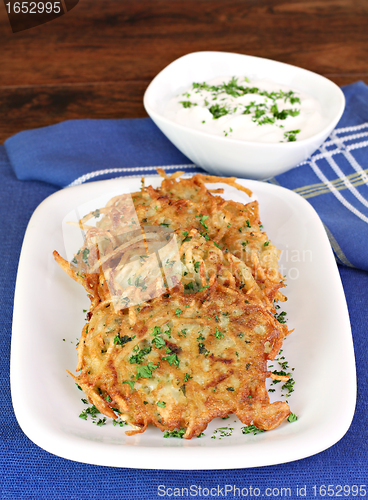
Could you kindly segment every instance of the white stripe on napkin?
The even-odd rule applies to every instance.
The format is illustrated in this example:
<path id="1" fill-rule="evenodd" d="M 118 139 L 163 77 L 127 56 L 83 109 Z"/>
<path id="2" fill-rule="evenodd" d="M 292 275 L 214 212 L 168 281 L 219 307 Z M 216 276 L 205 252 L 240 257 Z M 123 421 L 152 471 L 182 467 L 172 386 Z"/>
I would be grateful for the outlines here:
<path id="1" fill-rule="evenodd" d="M 347 160 L 357 173 L 359 173 L 366 184 L 368 184 L 368 177 L 366 173 L 359 164 L 351 153 L 349 149 L 344 145 L 342 138 L 338 137 L 336 131 L 335 131 L 330 135 L 336 142 L 339 148 Z M 355 134 L 354 139 L 362 137 L 364 135 L 368 135 L 368 131 L 363 134 Z M 365 141 L 365 144 L 368 145 L 368 141 Z"/>
<path id="2" fill-rule="evenodd" d="M 335 187 L 327 178 L 319 168 L 315 161 L 313 157 L 308 163 L 311 167 L 320 180 L 325 183 L 335 197 L 347 208 L 359 218 L 368 224 L 368 217 L 367 217 L 354 207 L 351 203 L 347 201 Z"/>
<path id="3" fill-rule="evenodd" d="M 368 122 L 355 126 L 347 127 L 334 130 L 330 137 L 323 144 L 325 147 L 323 153 L 315 154 L 311 157 L 315 160 L 326 159 L 338 154 L 344 154 L 344 151 L 349 151 L 366 147 L 368 146 L 368 141 L 360 141 L 362 142 L 346 145 L 344 143 L 362 138 L 368 136 L 368 131 L 359 133 L 354 133 L 350 135 L 340 136 L 339 135 L 352 132 L 356 132 L 365 128 L 368 128 Z M 310 163 L 310 159 L 306 159 L 297 166 L 305 165 Z M 326 149 L 332 146 L 336 147 L 333 149 Z M 351 158 L 355 161 L 352 155 Z"/>
<path id="4" fill-rule="evenodd" d="M 349 190 L 364 206 L 368 208 L 368 202 L 353 185 L 343 172 L 338 165 L 334 160 L 332 157 L 326 157 L 326 160 L 335 173 L 342 181 Z M 325 151 L 325 147 L 323 144 L 321 147 L 321 151 L 323 152 Z M 360 167 L 358 168 L 362 171 Z"/>
<path id="5" fill-rule="evenodd" d="M 364 128 L 368 128 L 368 122 L 366 122 L 364 123 L 359 125 L 346 127 L 342 128 L 336 129 L 335 130 L 336 133 L 341 134 L 346 132 L 350 132 L 360 130 Z"/>
<path id="6" fill-rule="evenodd" d="M 70 187 L 82 184 L 87 181 L 100 176 L 124 172 L 149 171 L 155 171 L 159 168 L 166 169 L 186 169 L 195 167 L 195 164 L 185 164 L 181 165 L 177 165 L 155 166 L 139 167 L 125 168 L 114 168 L 101 170 L 88 173 L 76 179 L 65 187 Z"/>
<path id="7" fill-rule="evenodd" d="M 346 142 L 356 140 L 368 136 L 368 131 L 356 134 L 346 135 L 348 136 L 338 137 L 335 130 L 330 136 L 331 140 L 326 140 L 324 144 L 327 147 L 335 145 L 340 145 L 338 146 L 344 145 L 345 148 L 344 142 Z"/>
<path id="8" fill-rule="evenodd" d="M 341 154 L 342 150 L 338 148 L 331 150 L 326 150 L 325 152 L 317 154 L 313 154 L 313 159 L 317 161 L 329 157 L 331 157 L 337 154 Z M 345 150 L 349 151 L 357 149 L 360 149 L 368 146 L 368 141 L 364 141 L 362 142 L 353 144 L 345 146 Z M 298 166 L 309 164 L 311 160 L 309 159 L 298 164 Z M 332 142 L 329 143 L 332 144 Z"/>
<path id="9" fill-rule="evenodd" d="M 299 164 L 299 166 L 307 164 L 310 166 L 316 175 L 326 186 L 330 191 L 342 204 L 364 222 L 368 223 L 368 218 L 349 202 L 344 197 L 335 186 L 333 182 L 329 181 L 326 176 L 317 165 L 318 160 L 325 159 L 337 176 L 358 201 L 368 208 L 368 202 L 355 187 L 338 165 L 332 156 L 338 154 L 342 154 L 350 164 L 353 169 L 357 172 L 364 183 L 368 185 L 368 177 L 366 173 L 353 156 L 350 151 L 368 146 L 368 140 L 346 145 L 345 142 L 356 140 L 368 136 L 368 131 L 358 132 L 368 128 L 368 123 L 364 123 L 359 125 L 335 129 L 329 137 L 320 148 L 320 153 L 314 154 L 307 160 Z M 331 147 L 334 149 L 326 149 Z"/>

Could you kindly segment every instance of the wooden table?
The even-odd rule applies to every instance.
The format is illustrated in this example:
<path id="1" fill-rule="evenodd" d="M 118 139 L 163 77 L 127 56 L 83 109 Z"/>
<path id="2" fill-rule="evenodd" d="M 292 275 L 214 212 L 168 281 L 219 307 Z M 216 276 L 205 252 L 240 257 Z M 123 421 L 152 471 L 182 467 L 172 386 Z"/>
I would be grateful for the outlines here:
<path id="1" fill-rule="evenodd" d="M 231 51 L 269 58 L 303 67 L 321 74 L 342 85 L 361 80 L 368 82 L 368 0 L 80 0 L 78 5 L 67 14 L 49 23 L 18 33 L 12 33 L 3 1 L 0 5 L 0 142 L 19 131 L 48 125 L 75 118 L 130 118 L 147 116 L 142 103 L 144 91 L 153 77 L 171 61 L 189 52 L 205 50 Z"/>

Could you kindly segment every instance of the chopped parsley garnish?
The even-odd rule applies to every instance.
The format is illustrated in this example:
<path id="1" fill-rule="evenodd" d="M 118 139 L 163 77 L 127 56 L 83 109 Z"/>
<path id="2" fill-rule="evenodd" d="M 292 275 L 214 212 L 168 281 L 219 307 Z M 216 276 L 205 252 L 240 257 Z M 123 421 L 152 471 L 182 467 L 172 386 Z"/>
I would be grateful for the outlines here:
<path id="1" fill-rule="evenodd" d="M 96 415 L 100 414 L 100 412 L 95 405 L 92 405 L 92 406 L 82 411 L 82 412 L 79 416 L 79 418 L 81 418 L 85 420 L 87 420 L 87 417 L 90 416 L 93 418 L 97 416 Z"/>
<path id="2" fill-rule="evenodd" d="M 295 109 L 285 109 L 281 111 L 278 110 L 277 104 L 273 104 L 271 107 L 271 112 L 275 118 L 276 119 L 281 120 L 285 120 L 288 116 L 292 116 L 294 117 L 300 114 L 300 111 Z"/>
<path id="3" fill-rule="evenodd" d="M 203 343 L 198 343 L 199 352 L 200 354 L 204 354 L 206 356 L 211 352 L 209 351 L 208 351 Z"/>
<path id="4" fill-rule="evenodd" d="M 296 137 L 297 134 L 300 133 L 300 129 L 295 130 L 289 131 L 288 131 L 284 133 L 284 137 L 287 141 L 288 142 L 294 142 L 297 140 Z"/>
<path id="5" fill-rule="evenodd" d="M 191 108 L 193 106 L 197 106 L 197 103 L 194 103 L 190 101 L 180 101 L 180 104 L 182 104 L 184 108 Z"/>
<path id="6" fill-rule="evenodd" d="M 87 248 L 86 247 L 83 251 L 82 255 L 82 259 L 85 264 L 88 265 L 89 265 L 88 259 L 89 257 L 90 250 Z"/>
<path id="7" fill-rule="evenodd" d="M 147 289 L 147 285 L 146 287 L 145 283 L 143 279 L 141 283 L 139 277 L 135 279 L 133 283 L 132 282 L 130 277 L 128 280 L 128 284 L 131 286 L 135 286 L 137 288 L 142 288 L 142 292 L 143 291 Z"/>
<path id="8" fill-rule="evenodd" d="M 165 334 L 170 338 L 171 338 L 171 329 L 168 324 L 166 326 L 169 328 L 162 333 Z"/>
<path id="9" fill-rule="evenodd" d="M 287 381 L 282 385 L 282 389 L 288 391 L 286 398 L 287 397 L 289 397 L 294 390 L 295 381 L 291 376 L 288 381 Z"/>
<path id="10" fill-rule="evenodd" d="M 156 336 L 161 334 L 161 327 L 157 326 L 155 326 L 153 330 L 153 331 L 152 335 Z"/>
<path id="11" fill-rule="evenodd" d="M 229 113 L 229 111 L 226 107 L 222 106 L 222 107 L 218 104 L 213 104 L 209 109 L 210 113 L 213 115 L 213 119 L 217 119 Z"/>
<path id="12" fill-rule="evenodd" d="M 88 416 L 90 416 L 92 420 L 92 422 L 98 426 L 102 426 L 106 424 L 106 417 L 100 418 L 97 421 L 97 414 L 98 416 L 101 412 L 97 409 L 95 405 L 91 405 L 93 406 L 89 407 L 82 411 L 82 412 L 79 416 L 79 418 L 86 420 L 87 420 Z"/>
<path id="13" fill-rule="evenodd" d="M 286 317 L 287 313 L 284 311 L 283 311 L 278 314 L 275 314 L 274 316 L 277 321 L 282 324 L 285 324 L 287 321 Z"/>
<path id="14" fill-rule="evenodd" d="M 206 230 L 208 230 L 208 227 L 205 222 L 209 217 L 210 216 L 203 215 L 202 216 L 199 221 Z M 201 216 L 196 216 L 197 218 Z"/>
<path id="15" fill-rule="evenodd" d="M 122 337 L 121 338 L 119 334 L 116 334 L 114 338 L 114 344 L 117 345 L 123 345 L 131 341 L 133 339 L 127 335 L 125 335 Z"/>
<path id="16" fill-rule="evenodd" d="M 290 376 L 290 374 L 285 372 L 284 370 L 275 370 L 272 372 L 274 375 L 281 376 Z M 274 380 L 275 383 L 281 381 L 275 380 Z"/>
<path id="17" fill-rule="evenodd" d="M 218 85 L 211 85 L 205 82 L 201 83 L 193 82 L 191 92 L 185 92 L 182 95 L 189 99 L 192 94 L 200 94 L 196 103 L 190 100 L 183 100 L 178 102 L 185 108 L 190 108 L 194 106 L 202 106 L 212 115 L 212 119 L 217 120 L 227 115 L 249 115 L 250 119 L 258 126 L 270 124 L 282 128 L 281 123 L 290 117 L 297 117 L 300 113 L 300 107 L 288 107 L 288 103 L 292 106 L 301 103 L 300 97 L 297 96 L 294 91 L 268 91 L 255 86 L 249 85 L 249 80 L 245 77 L 241 79 L 233 77 L 227 82 L 223 82 Z M 283 137 L 288 142 L 295 141 L 298 131 L 291 131 Z M 244 101 L 241 98 L 246 95 L 255 96 L 254 100 Z M 234 131 L 232 127 L 222 131 L 227 136 Z M 207 121 L 202 119 L 202 124 Z M 230 100 L 227 96 L 231 96 Z"/>
<path id="18" fill-rule="evenodd" d="M 176 353 L 173 353 L 169 355 L 162 358 L 162 360 L 168 361 L 171 367 L 173 365 L 177 367 L 178 369 L 180 361 Z"/>
<path id="19" fill-rule="evenodd" d="M 139 351 L 139 347 L 137 345 L 133 350 L 133 351 L 138 347 L 137 354 L 130 356 L 129 361 L 132 365 L 134 363 L 141 364 L 142 360 L 143 360 L 144 356 L 148 355 L 151 351 L 152 347 L 150 345 L 140 350 Z"/>
<path id="20" fill-rule="evenodd" d="M 137 369 L 136 375 L 136 379 L 141 378 L 152 378 L 152 374 L 153 370 L 157 368 L 157 365 L 155 365 L 151 362 L 149 362 L 148 365 L 138 366 Z"/>
<path id="21" fill-rule="evenodd" d="M 174 437 L 176 438 L 180 438 L 182 439 L 185 433 L 185 428 L 180 428 L 179 430 L 175 430 L 171 431 L 166 430 L 164 433 L 164 438 Z"/>
<path id="22" fill-rule="evenodd" d="M 201 263 L 199 262 L 195 262 L 194 265 L 194 269 L 197 274 L 201 266 Z"/>
<path id="23" fill-rule="evenodd" d="M 298 419 L 297 415 L 293 414 L 295 413 L 290 413 L 290 414 L 287 420 L 291 423 L 297 421 Z"/>
<path id="24" fill-rule="evenodd" d="M 133 390 L 135 382 L 131 380 L 124 380 L 123 382 L 122 380 L 122 384 L 128 384 L 130 386 L 131 390 Z"/>
<path id="25" fill-rule="evenodd" d="M 165 408 L 166 404 L 166 402 L 162 401 L 157 401 L 156 405 L 159 407 Z"/>
<path id="26" fill-rule="evenodd" d="M 235 428 L 227 427 L 221 427 L 216 429 L 211 437 L 212 439 L 216 439 L 216 434 L 219 434 L 219 437 L 220 439 L 224 437 L 229 437 L 231 436 L 234 429 Z"/>
<path id="27" fill-rule="evenodd" d="M 216 327 L 215 337 L 218 339 L 220 339 L 224 337 L 224 334 Z"/>
<path id="28" fill-rule="evenodd" d="M 256 427 L 255 425 L 251 424 L 252 425 L 245 426 L 241 428 L 243 434 L 248 434 L 253 433 L 254 435 L 256 434 L 265 432 L 265 431 Z"/>
<path id="29" fill-rule="evenodd" d="M 205 241 L 209 241 L 210 237 L 209 239 L 208 233 L 203 232 L 199 231 L 199 234 L 207 240 Z"/>
<path id="30" fill-rule="evenodd" d="M 126 424 L 127 426 L 127 422 L 123 421 L 122 420 L 118 421 L 114 419 L 113 419 L 112 423 L 114 427 L 115 426 L 119 425 L 121 427 L 125 426 Z"/>
<path id="31" fill-rule="evenodd" d="M 153 340 L 152 342 L 157 349 L 160 349 L 166 345 L 166 343 L 164 339 L 160 336 L 156 336 Z"/>

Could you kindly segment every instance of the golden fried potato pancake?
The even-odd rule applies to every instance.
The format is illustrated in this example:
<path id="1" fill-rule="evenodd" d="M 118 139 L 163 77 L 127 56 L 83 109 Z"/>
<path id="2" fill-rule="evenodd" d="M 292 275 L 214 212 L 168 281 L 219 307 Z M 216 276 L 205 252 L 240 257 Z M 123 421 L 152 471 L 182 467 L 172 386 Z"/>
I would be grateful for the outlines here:
<path id="1" fill-rule="evenodd" d="M 289 405 L 280 401 L 271 404 L 266 388 L 266 378 L 272 375 L 267 369 L 267 360 L 272 360 L 281 348 L 283 339 L 289 333 L 286 326 L 275 319 L 275 300 L 285 300 L 279 290 L 284 284 L 278 269 L 278 251 L 269 240 L 260 223 L 257 202 L 243 204 L 226 200 L 208 190 L 205 183 L 224 182 L 248 192 L 234 180 L 198 175 L 188 179 L 178 179 L 180 172 L 168 178 L 161 170 L 164 177 L 160 189 L 142 186 L 141 192 L 114 197 L 106 206 L 88 214 L 78 224 L 85 233 L 85 243 L 70 264 L 54 251 L 55 259 L 70 276 L 84 286 L 91 300 L 88 320 L 78 345 L 78 375 L 71 375 L 98 410 L 112 418 L 120 417 L 132 426 L 131 434 L 144 431 L 150 423 L 164 430 L 185 429 L 184 437 L 189 439 L 200 434 L 212 419 L 235 414 L 243 423 L 267 430 L 277 427 L 290 413 Z"/>

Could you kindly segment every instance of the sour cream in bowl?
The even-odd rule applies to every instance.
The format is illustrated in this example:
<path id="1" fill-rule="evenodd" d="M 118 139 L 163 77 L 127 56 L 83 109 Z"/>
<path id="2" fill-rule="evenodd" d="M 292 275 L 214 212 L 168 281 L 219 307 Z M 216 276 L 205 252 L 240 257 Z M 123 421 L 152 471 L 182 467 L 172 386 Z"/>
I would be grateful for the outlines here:
<path id="1" fill-rule="evenodd" d="M 158 74 L 148 87 L 144 96 L 144 106 L 150 117 L 175 146 L 193 162 L 213 174 L 259 179 L 269 178 L 293 168 L 312 154 L 326 139 L 338 122 L 344 110 L 345 100 L 341 89 L 328 79 L 304 69 L 274 61 L 246 55 L 218 52 L 197 52 L 186 55 L 175 61 Z"/>

